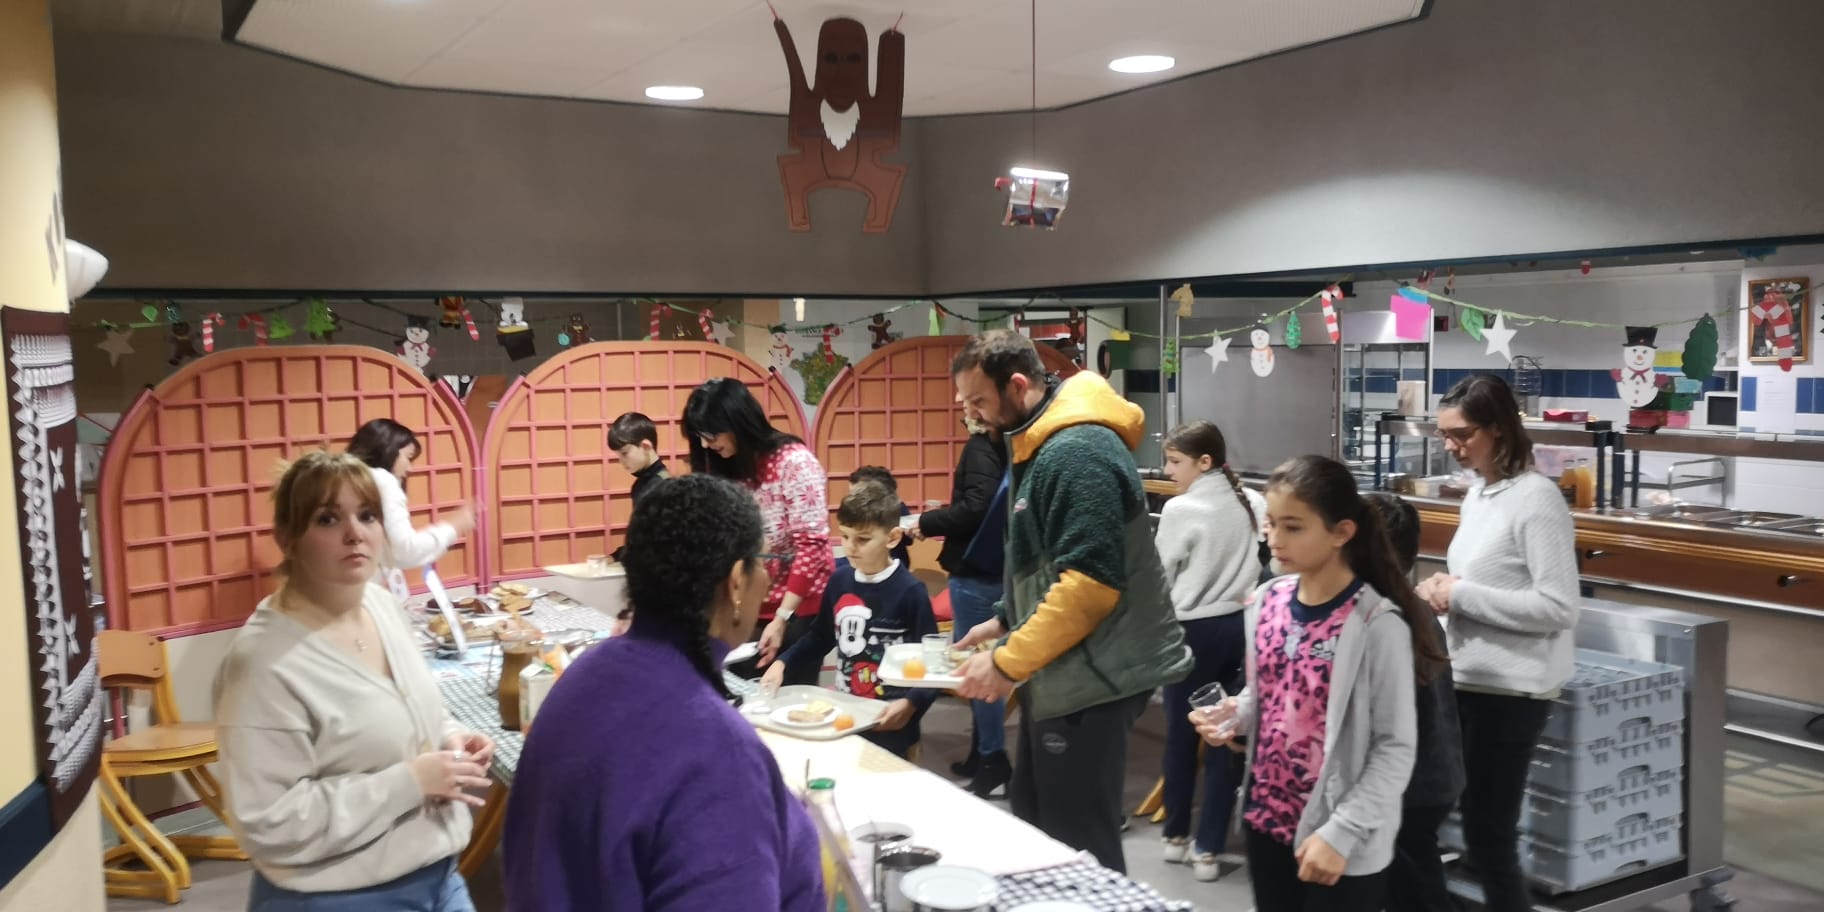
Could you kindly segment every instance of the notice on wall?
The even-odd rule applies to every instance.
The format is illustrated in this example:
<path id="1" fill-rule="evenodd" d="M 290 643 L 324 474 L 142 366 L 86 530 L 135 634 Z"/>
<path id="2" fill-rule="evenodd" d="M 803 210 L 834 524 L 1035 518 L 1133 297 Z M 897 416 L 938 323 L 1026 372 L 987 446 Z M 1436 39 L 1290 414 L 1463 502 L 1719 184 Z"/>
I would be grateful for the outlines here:
<path id="1" fill-rule="evenodd" d="M 1797 379 L 1793 374 L 1768 372 L 1760 375 L 1757 380 L 1756 406 L 1751 423 L 1757 433 L 1777 433 L 1788 434 L 1796 432 L 1797 400 Z"/>

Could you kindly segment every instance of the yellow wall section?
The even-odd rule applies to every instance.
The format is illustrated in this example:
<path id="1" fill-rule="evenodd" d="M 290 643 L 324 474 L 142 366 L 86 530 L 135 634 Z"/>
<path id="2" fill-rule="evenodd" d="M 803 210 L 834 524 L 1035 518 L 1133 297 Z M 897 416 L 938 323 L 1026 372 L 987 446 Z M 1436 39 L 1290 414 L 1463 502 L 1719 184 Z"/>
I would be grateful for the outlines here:
<path id="1" fill-rule="evenodd" d="M 0 0 L 0 137 L 0 268 L 0 304 L 47 311 L 68 311 L 61 247 L 54 272 L 45 233 L 53 220 L 59 177 L 59 146 L 52 44 L 48 0 Z M 0 467 L 9 481 L 0 487 L 0 801 L 9 800 L 36 778 L 32 688 L 26 654 L 25 621 L 10 437 L 0 432 Z"/>

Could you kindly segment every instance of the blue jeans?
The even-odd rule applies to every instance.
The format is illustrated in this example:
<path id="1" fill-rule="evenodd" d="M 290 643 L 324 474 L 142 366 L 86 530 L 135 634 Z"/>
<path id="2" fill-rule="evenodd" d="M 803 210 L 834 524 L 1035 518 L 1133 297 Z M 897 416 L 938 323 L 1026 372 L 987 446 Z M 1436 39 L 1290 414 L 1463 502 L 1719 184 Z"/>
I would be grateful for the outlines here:
<path id="1" fill-rule="evenodd" d="M 1238 694 L 1242 688 L 1246 641 L 1244 616 L 1240 613 L 1188 621 L 1182 625 L 1195 662 L 1188 677 L 1163 688 L 1167 728 L 1164 761 L 1163 804 L 1166 814 L 1163 836 L 1174 838 L 1192 836 L 1200 738 L 1188 719 L 1190 694 L 1208 683 L 1221 683 L 1229 694 Z M 1201 813 L 1197 814 L 1194 847 L 1197 852 L 1221 853 L 1224 849 L 1243 766 L 1242 757 L 1227 748 L 1207 747 L 1203 752 Z"/>
<path id="2" fill-rule="evenodd" d="M 442 860 L 383 884 L 360 889 L 318 893 L 295 892 L 275 886 L 256 870 L 253 875 L 248 904 L 248 912 L 475 912 L 464 881 L 457 871 L 454 857 Z"/>
<path id="3" fill-rule="evenodd" d="M 951 575 L 947 585 L 953 616 L 953 640 L 960 640 L 973 627 L 994 617 L 994 605 L 1003 597 L 1000 583 Z M 983 754 L 1005 751 L 1004 703 L 992 702 L 971 701 L 978 751 Z"/>

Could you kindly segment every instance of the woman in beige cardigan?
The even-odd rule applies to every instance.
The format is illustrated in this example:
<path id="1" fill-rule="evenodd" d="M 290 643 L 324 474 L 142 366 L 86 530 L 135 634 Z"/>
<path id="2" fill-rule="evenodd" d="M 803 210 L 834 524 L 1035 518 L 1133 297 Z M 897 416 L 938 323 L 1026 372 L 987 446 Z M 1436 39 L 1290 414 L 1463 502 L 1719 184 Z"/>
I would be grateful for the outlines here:
<path id="1" fill-rule="evenodd" d="M 353 457 L 317 452 L 295 461 L 274 491 L 274 537 L 284 556 L 282 588 L 259 605 L 233 641 L 215 682 L 215 717 L 229 824 L 255 866 L 249 910 L 421 909 L 431 912 L 470 912 L 472 905 L 453 861 L 470 837 L 469 806 L 482 803 L 467 790 L 485 787 L 494 743 L 453 723 L 396 601 L 372 580 L 386 553 L 379 494 L 365 465 Z"/>

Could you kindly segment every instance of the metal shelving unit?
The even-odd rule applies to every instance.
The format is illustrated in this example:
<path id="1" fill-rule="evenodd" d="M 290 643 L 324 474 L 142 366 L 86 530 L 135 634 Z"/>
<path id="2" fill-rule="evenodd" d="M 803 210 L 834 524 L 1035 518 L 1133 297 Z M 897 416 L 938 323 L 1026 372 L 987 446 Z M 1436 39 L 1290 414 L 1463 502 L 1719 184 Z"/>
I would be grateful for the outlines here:
<path id="1" fill-rule="evenodd" d="M 1524 426 L 1533 443 L 1591 448 L 1596 451 L 1596 503 L 1603 504 L 1611 495 L 1619 503 L 1620 485 L 1615 483 L 1611 494 L 1611 478 L 1620 479 L 1619 434 L 1612 430 L 1609 421 L 1595 421 L 1582 426 L 1552 423 L 1527 422 Z M 1375 489 L 1384 489 L 1386 476 L 1402 464 L 1401 448 L 1417 442 L 1425 455 L 1427 471 L 1431 466 L 1430 457 L 1433 449 L 1442 454 L 1443 448 L 1436 438 L 1436 420 L 1388 414 L 1381 416 L 1374 444 L 1372 481 Z M 1611 470 L 1610 449 L 1616 449 Z"/>
<path id="2" fill-rule="evenodd" d="M 1341 346 L 1341 377 L 1338 385 L 1342 431 L 1339 446 L 1341 460 L 1365 483 L 1376 474 L 1380 457 L 1375 451 L 1377 426 L 1383 414 L 1398 413 L 1398 382 L 1407 378 L 1424 381 L 1429 399 L 1430 383 L 1430 345 L 1423 343 L 1346 343 Z M 1429 464 L 1432 458 L 1429 447 L 1401 455 L 1404 462 Z"/>

